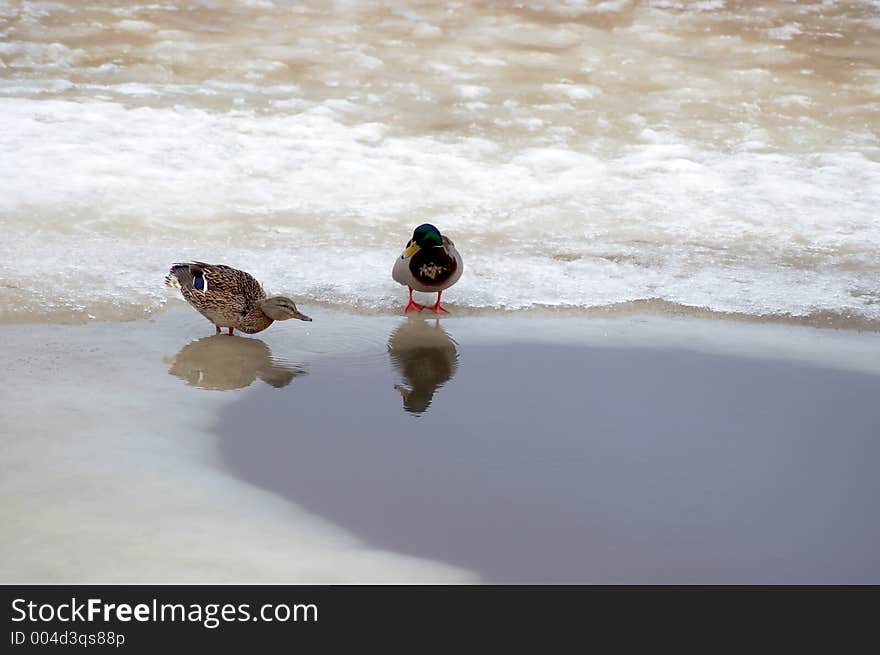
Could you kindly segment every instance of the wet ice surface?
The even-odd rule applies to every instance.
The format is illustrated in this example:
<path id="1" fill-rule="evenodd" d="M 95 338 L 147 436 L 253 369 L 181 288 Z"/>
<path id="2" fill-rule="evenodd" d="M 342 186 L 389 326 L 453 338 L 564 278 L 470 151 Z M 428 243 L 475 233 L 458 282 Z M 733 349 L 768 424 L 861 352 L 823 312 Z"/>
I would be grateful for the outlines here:
<path id="1" fill-rule="evenodd" d="M 456 302 L 466 309 L 588 308 L 655 298 L 677 306 L 754 315 L 827 313 L 880 321 L 878 274 L 880 179 L 877 143 L 879 12 L 874 2 L 652 2 L 414 5 L 405 11 L 395 3 L 217 3 L 135 3 L 106 7 L 76 2 L 0 2 L 0 147 L 0 198 L 4 235 L 0 245 L 1 316 L 138 317 L 166 303 L 160 281 L 169 263 L 190 257 L 248 268 L 273 290 L 366 312 L 390 312 L 400 291 L 390 279 L 390 267 L 415 225 L 430 220 L 455 239 L 468 270 L 456 288 Z"/>
<path id="2" fill-rule="evenodd" d="M 465 322 L 415 325 L 404 320 L 389 333 L 387 365 L 372 359 L 316 369 L 305 384 L 274 392 L 263 387 L 223 410 L 218 427 L 222 460 L 231 472 L 255 485 L 296 502 L 384 548 L 443 561 L 475 571 L 485 583 L 863 583 L 880 580 L 880 532 L 873 517 L 879 488 L 874 465 L 880 453 L 876 428 L 880 415 L 872 399 L 880 392 L 878 373 L 740 355 L 716 333 L 710 337 L 715 353 L 643 340 L 640 347 L 623 348 L 614 323 L 606 337 L 552 344 L 524 337 L 501 344 L 476 338 Z M 249 426 L 257 416 L 270 430 L 255 436 Z M 642 336 L 657 333 L 642 325 Z"/>
<path id="3" fill-rule="evenodd" d="M 220 407 L 246 392 L 249 369 L 261 373 L 258 383 L 269 388 L 300 385 L 316 349 L 308 350 L 308 333 L 279 332 L 262 340 L 226 337 L 228 348 L 202 347 L 210 325 L 192 311 L 161 315 L 156 321 L 84 326 L 2 326 L 6 381 L 0 393 L 0 519 L 5 527 L 0 553 L 0 580 L 6 583 L 212 583 L 468 582 L 476 579 L 468 571 L 381 550 L 297 505 L 230 476 L 220 465 L 213 431 Z M 252 429 L 261 432 L 259 420 Z"/>
<path id="4" fill-rule="evenodd" d="M 876 495 L 876 396 L 880 370 L 878 334 L 727 322 L 637 317 L 587 321 L 542 317 L 449 316 L 440 321 L 350 314 L 309 306 L 314 323 L 284 322 L 252 337 L 214 336 L 212 325 L 190 309 L 159 314 L 154 320 L 81 326 L 2 326 L 8 381 L 0 390 L 0 518 L 6 526 L 0 577 L 9 582 L 471 582 L 481 580 L 722 580 L 863 582 L 877 579 L 877 536 L 870 506 Z"/>

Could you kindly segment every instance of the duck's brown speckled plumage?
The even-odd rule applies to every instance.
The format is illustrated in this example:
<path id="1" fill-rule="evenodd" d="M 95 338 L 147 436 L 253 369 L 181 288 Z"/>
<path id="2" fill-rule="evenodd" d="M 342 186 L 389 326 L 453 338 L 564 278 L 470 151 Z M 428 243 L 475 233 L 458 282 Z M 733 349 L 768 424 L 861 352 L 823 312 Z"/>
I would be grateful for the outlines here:
<path id="1" fill-rule="evenodd" d="M 265 314 L 259 304 L 268 297 L 261 284 L 247 272 L 224 265 L 213 265 L 202 262 L 173 264 L 165 279 L 166 285 L 170 287 L 179 288 L 185 300 L 204 316 L 218 327 L 229 327 L 248 334 L 253 334 L 268 328 L 274 321 Z M 205 280 L 204 289 L 194 287 L 194 280 L 200 277 Z"/>

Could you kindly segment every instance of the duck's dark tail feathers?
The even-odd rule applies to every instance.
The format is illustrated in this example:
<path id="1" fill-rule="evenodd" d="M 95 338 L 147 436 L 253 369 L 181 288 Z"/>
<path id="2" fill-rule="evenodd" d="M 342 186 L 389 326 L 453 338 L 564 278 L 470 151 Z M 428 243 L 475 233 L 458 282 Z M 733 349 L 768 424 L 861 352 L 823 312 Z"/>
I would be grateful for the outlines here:
<path id="1" fill-rule="evenodd" d="M 190 268 L 190 264 L 178 263 L 172 265 L 169 272 L 165 277 L 165 286 L 178 289 L 193 287 L 193 276 Z"/>

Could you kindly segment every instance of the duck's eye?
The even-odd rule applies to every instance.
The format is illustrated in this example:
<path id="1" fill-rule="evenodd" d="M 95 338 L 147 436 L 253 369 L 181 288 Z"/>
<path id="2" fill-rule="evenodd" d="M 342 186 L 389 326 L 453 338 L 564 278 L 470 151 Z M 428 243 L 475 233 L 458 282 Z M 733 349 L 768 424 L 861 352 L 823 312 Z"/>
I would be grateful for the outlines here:
<path id="1" fill-rule="evenodd" d="M 193 284 L 194 288 L 201 291 L 206 292 L 208 291 L 208 283 L 206 279 L 202 276 L 195 276 L 193 280 Z"/>

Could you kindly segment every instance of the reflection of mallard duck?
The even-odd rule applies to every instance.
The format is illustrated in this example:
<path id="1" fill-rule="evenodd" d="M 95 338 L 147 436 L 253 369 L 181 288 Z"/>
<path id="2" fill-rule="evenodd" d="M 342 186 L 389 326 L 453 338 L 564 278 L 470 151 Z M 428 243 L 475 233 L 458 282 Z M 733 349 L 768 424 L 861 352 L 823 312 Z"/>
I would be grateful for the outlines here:
<path id="1" fill-rule="evenodd" d="M 166 359 L 171 365 L 169 373 L 184 380 L 191 385 L 214 390 L 226 390 L 246 387 L 258 378 L 276 388 L 284 387 L 304 371 L 273 359 L 269 347 L 261 340 L 213 335 L 188 343 L 175 357 Z"/>
<path id="2" fill-rule="evenodd" d="M 270 326 L 274 321 L 294 318 L 306 321 L 313 320 L 298 311 L 293 301 L 283 296 L 267 297 L 262 285 L 248 273 L 225 265 L 211 265 L 200 262 L 173 265 L 165 278 L 166 286 L 180 289 L 185 300 L 215 325 L 217 334 L 226 326 L 230 336 L 235 328 L 249 334 L 260 332 Z"/>
<path id="3" fill-rule="evenodd" d="M 436 313 L 448 311 L 440 305 L 441 292 L 457 282 L 463 271 L 463 260 L 450 239 L 442 235 L 437 228 L 429 224 L 423 224 L 415 229 L 412 237 L 404 250 L 393 266 L 392 276 L 395 281 L 409 288 L 409 301 L 405 309 L 405 313 L 413 309 L 421 310 L 427 307 L 413 301 L 412 295 L 413 291 L 437 293 L 437 302 L 430 308 Z"/>
<path id="4" fill-rule="evenodd" d="M 458 363 L 458 355 L 456 343 L 436 320 L 434 325 L 418 319 L 411 319 L 405 321 L 393 331 L 389 338 L 388 349 L 392 363 L 404 380 L 404 384 L 394 385 L 403 398 L 404 409 L 412 413 L 420 413 L 425 411 L 430 404 L 436 391 L 454 376 Z"/>

